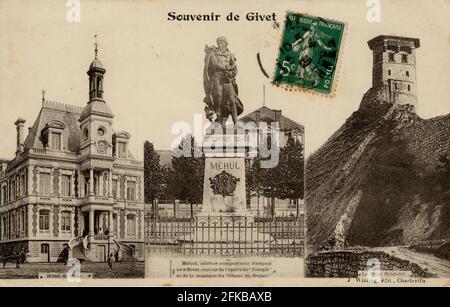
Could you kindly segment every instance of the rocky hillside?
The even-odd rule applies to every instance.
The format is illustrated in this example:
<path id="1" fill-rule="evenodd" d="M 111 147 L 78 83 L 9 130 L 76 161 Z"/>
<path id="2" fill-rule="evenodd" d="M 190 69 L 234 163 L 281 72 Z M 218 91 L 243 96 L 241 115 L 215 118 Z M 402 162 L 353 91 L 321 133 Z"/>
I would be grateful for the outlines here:
<path id="1" fill-rule="evenodd" d="M 450 115 L 425 120 L 417 116 L 413 107 L 409 105 L 400 105 L 389 103 L 384 88 L 372 88 L 364 96 L 358 110 L 351 115 L 340 129 L 336 131 L 322 147 L 309 158 L 306 168 L 306 197 L 308 246 L 314 250 L 327 249 L 337 249 L 353 246 L 381 246 L 411 244 L 421 241 L 450 238 Z"/>

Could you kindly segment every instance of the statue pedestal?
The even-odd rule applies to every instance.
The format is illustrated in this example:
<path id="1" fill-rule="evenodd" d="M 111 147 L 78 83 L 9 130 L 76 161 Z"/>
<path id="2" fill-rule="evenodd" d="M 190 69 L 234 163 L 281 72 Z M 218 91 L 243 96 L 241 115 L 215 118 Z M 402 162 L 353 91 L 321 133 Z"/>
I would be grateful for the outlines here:
<path id="1" fill-rule="evenodd" d="M 219 134 L 217 135 L 207 135 L 204 142 L 203 151 L 205 155 L 205 166 L 204 181 L 202 215 L 209 215 L 221 213 L 226 213 L 243 215 L 247 214 L 246 204 L 245 159 L 245 146 L 240 145 L 236 135 L 227 135 Z"/>
<path id="2" fill-rule="evenodd" d="M 246 205 L 245 178 L 245 158 L 216 157 L 205 159 L 205 170 L 204 181 L 202 214 L 206 215 L 210 214 L 225 213 L 243 213 L 247 212 Z"/>
<path id="3" fill-rule="evenodd" d="M 185 247 L 197 250 L 208 250 L 212 252 L 221 254 L 226 251 L 236 255 L 236 250 L 247 252 L 257 249 L 263 250 L 272 238 L 270 234 L 259 232 L 253 216 L 247 209 L 246 202 L 245 157 L 246 151 L 245 144 L 241 143 L 237 135 L 229 135 L 218 134 L 214 135 L 206 135 L 203 148 L 205 156 L 205 167 L 202 211 L 196 216 L 195 225 L 189 233 L 181 238 Z"/>

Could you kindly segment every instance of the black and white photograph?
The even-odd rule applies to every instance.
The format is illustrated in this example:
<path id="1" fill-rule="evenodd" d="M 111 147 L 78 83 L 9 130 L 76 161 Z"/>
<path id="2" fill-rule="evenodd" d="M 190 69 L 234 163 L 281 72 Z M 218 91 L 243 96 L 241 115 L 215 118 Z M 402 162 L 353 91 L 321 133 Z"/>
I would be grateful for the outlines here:
<path id="1" fill-rule="evenodd" d="M 450 286 L 450 181 L 449 2 L 444 0 L 314 0 L 226 0 L 132 0 L 47 0 L 0 0 L 0 243 L 0 286 L 83 287 L 145 286 L 172 290 L 167 302 L 207 304 L 217 302 L 276 302 L 280 296 L 273 287 L 407 287 Z M 252 292 L 228 290 L 234 287 L 258 287 Z"/>

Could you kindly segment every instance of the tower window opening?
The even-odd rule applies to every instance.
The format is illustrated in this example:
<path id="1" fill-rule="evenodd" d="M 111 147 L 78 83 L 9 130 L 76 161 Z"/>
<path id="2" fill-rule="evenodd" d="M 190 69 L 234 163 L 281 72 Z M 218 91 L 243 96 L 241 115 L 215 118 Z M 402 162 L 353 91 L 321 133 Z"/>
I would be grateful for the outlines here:
<path id="1" fill-rule="evenodd" d="M 389 62 L 394 62 L 394 53 L 390 53 L 389 52 L 388 57 Z"/>
<path id="2" fill-rule="evenodd" d="M 408 63 L 408 59 L 407 54 L 402 54 L 401 57 L 401 62 L 404 63 Z"/>
<path id="3" fill-rule="evenodd" d="M 406 71 L 406 76 L 409 77 L 409 71 Z"/>
<path id="4" fill-rule="evenodd" d="M 388 75 L 391 76 L 391 70 L 389 68 L 388 73 Z"/>
<path id="5" fill-rule="evenodd" d="M 99 136 L 103 136 L 105 133 L 105 129 L 103 128 L 98 128 L 97 132 Z"/>
<path id="6" fill-rule="evenodd" d="M 102 89 L 102 85 L 101 82 L 102 80 L 100 76 L 98 76 L 97 79 L 97 89 L 100 90 Z"/>
<path id="7" fill-rule="evenodd" d="M 86 128 L 84 128 L 83 132 L 83 136 L 84 140 L 87 140 L 89 137 L 89 130 Z"/>
<path id="8" fill-rule="evenodd" d="M 409 92 L 411 89 L 411 85 L 407 84 L 409 85 L 407 87 Z"/>

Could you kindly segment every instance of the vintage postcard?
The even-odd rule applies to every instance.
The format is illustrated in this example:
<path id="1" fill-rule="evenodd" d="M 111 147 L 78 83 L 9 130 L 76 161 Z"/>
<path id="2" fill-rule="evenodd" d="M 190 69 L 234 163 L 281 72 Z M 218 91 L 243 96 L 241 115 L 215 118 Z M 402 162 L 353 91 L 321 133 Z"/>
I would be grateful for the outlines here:
<path id="1" fill-rule="evenodd" d="M 258 1 L 140 0 L 136 1 L 54 0 L 45 2 L 0 0 L 0 130 L 3 141 L 0 150 L 0 286 L 29 285 L 70 285 L 219 286 L 450 286 L 450 177 L 449 8 L 448 1 L 384 1 L 380 0 Z M 188 302 L 192 293 L 186 290 L 179 300 Z"/>

